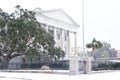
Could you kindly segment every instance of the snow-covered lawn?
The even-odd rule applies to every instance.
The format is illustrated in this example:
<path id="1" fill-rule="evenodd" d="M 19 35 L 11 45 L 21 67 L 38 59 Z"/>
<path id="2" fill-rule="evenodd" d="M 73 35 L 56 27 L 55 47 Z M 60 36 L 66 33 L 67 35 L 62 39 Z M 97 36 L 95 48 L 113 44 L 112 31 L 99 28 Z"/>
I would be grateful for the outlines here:
<path id="1" fill-rule="evenodd" d="M 56 74 L 52 74 L 48 73 L 50 74 L 46 73 L 24 73 L 10 72 L 0 72 L 0 80 L 120 80 L 120 71 L 116 71 L 114 72 L 100 73 L 87 74 L 73 75 L 68 75 Z"/>

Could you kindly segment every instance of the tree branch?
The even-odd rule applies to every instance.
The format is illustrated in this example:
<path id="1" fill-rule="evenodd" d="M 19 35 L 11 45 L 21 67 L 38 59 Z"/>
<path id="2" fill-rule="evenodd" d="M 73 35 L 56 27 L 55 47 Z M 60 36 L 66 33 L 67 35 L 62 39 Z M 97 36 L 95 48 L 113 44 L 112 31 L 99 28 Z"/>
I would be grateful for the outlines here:
<path id="1" fill-rule="evenodd" d="M 0 56 L 4 57 L 3 53 L 2 55 L 2 50 L 0 48 Z"/>
<path id="2" fill-rule="evenodd" d="M 14 54 L 9 57 L 11 59 L 18 56 L 21 56 L 23 54 Z"/>

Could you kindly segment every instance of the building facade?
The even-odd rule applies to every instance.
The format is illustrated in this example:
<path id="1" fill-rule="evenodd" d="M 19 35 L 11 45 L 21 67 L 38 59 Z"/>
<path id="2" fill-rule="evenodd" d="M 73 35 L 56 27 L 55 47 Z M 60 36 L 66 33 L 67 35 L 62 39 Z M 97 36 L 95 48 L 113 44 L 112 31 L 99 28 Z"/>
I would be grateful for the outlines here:
<path id="1" fill-rule="evenodd" d="M 37 21 L 41 23 L 42 27 L 44 27 L 47 31 L 48 32 L 54 37 L 55 43 L 55 47 L 59 47 L 66 53 L 66 57 L 70 55 L 71 51 L 70 53 L 71 49 L 70 51 L 71 48 L 70 46 L 71 40 L 71 34 L 74 34 L 74 41 L 76 50 L 77 50 L 77 40 L 76 38 L 77 30 L 79 27 L 79 25 L 67 14 L 61 9 L 47 10 L 42 10 L 39 8 L 37 8 L 34 10 L 36 14 Z"/>

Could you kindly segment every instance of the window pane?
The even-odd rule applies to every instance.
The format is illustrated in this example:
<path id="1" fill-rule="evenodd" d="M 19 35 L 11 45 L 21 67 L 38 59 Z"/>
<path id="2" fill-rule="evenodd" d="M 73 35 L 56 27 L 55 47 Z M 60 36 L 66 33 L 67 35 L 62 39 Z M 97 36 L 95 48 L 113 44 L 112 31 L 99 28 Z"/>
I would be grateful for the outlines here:
<path id="1" fill-rule="evenodd" d="M 57 39 L 60 40 L 60 34 L 57 34 Z"/>

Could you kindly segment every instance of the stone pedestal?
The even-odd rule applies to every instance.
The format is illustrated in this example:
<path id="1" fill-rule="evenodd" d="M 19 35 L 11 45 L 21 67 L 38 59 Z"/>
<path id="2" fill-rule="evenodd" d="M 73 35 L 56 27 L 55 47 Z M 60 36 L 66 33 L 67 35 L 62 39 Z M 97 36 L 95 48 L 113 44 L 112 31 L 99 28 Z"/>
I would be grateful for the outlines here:
<path id="1" fill-rule="evenodd" d="M 79 66 L 78 57 L 76 56 L 70 56 L 70 67 L 69 65 L 70 71 L 70 75 L 77 75 L 79 72 Z"/>
<path id="2" fill-rule="evenodd" d="M 92 66 L 91 68 L 92 65 L 91 64 L 92 59 L 93 58 L 89 57 L 85 59 L 84 62 L 84 73 L 87 74 L 91 73 L 92 68 L 91 70 Z"/>

